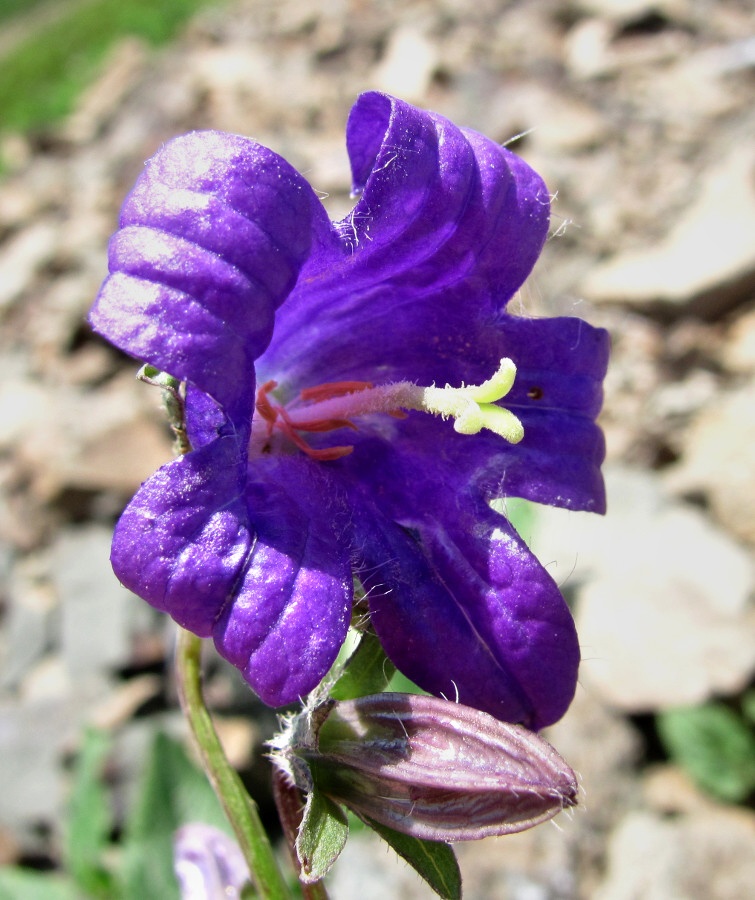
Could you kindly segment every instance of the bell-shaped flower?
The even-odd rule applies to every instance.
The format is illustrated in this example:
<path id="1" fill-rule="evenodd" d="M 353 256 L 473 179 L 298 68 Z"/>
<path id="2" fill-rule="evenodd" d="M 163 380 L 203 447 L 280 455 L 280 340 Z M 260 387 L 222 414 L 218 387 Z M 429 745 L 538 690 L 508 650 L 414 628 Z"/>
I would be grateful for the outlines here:
<path id="1" fill-rule="evenodd" d="M 110 248 L 110 272 L 91 312 L 92 327 L 123 350 L 186 383 L 186 423 L 192 451 L 162 467 L 137 493 L 117 525 L 111 558 L 120 581 L 187 629 L 209 638 L 269 705 L 285 705 L 310 691 L 332 665 L 349 625 L 355 576 L 366 591 L 372 622 L 391 660 L 425 690 L 537 729 L 561 716 L 572 698 L 580 655 L 572 619 L 556 585 L 490 500 L 512 496 L 579 510 L 603 511 L 603 438 L 595 423 L 608 353 L 607 334 L 576 318 L 530 319 L 507 314 L 506 305 L 530 272 L 547 235 L 550 197 L 540 178 L 517 156 L 481 135 L 385 95 L 370 92 L 357 99 L 346 130 L 356 204 L 345 220 L 331 223 L 313 187 L 279 156 L 248 138 L 217 132 L 195 132 L 169 142 L 150 160 L 124 205 Z"/>

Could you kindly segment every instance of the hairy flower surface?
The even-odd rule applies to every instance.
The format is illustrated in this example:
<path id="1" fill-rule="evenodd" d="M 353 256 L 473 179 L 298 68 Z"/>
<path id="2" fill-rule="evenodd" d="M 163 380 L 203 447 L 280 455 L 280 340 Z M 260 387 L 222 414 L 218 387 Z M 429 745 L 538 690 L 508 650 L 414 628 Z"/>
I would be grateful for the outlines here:
<path id="1" fill-rule="evenodd" d="M 504 723 L 481 711 L 431 696 L 393 693 L 383 693 L 325 707 L 316 726 L 316 749 L 301 751 L 317 789 L 361 815 L 413 836 L 438 841 L 472 840 L 526 830 L 553 817 L 563 809 L 575 805 L 578 791 L 576 776 L 555 750 L 539 736 L 517 725 Z"/>
<path id="2" fill-rule="evenodd" d="M 390 658 L 407 676 L 432 693 L 451 697 L 505 720 L 538 728 L 562 716 L 573 694 L 580 655 L 571 616 L 556 586 L 504 517 L 491 510 L 489 500 L 512 495 L 572 509 L 603 511 L 603 437 L 595 424 L 608 352 L 607 334 L 574 317 L 537 320 L 509 316 L 504 307 L 531 270 L 547 234 L 550 198 L 541 180 L 522 160 L 487 138 L 385 95 L 370 92 L 357 99 L 346 130 L 356 204 L 346 219 L 332 224 L 315 192 L 284 159 L 248 138 L 216 132 L 192 133 L 169 142 L 150 160 L 123 207 L 119 229 L 110 244 L 110 271 L 90 315 L 94 329 L 125 351 L 187 383 L 186 420 L 192 451 L 162 467 L 138 492 L 117 525 L 111 558 L 120 581 L 177 622 L 214 643 L 269 705 L 284 705 L 312 690 L 336 658 L 350 620 L 355 574 L 366 589 L 372 622 Z M 413 394 L 432 386 L 480 385 L 483 431 L 427 413 Z M 484 384 L 501 368 L 506 400 L 491 399 Z M 514 384 L 502 361 L 516 364 Z"/>

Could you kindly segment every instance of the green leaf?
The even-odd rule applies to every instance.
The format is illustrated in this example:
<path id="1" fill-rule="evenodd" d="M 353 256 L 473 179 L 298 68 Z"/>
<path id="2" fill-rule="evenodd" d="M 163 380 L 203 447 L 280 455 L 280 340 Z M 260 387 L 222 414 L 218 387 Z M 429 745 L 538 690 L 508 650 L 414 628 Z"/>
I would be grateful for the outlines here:
<path id="1" fill-rule="evenodd" d="M 181 825 L 190 822 L 202 822 L 229 831 L 229 826 L 212 789 L 204 774 L 195 766 L 180 743 L 162 734 L 156 734 L 148 759 L 135 806 L 128 822 L 124 842 L 124 893 L 128 900 L 142 900 L 146 897 L 158 897 L 162 900 L 178 900 L 179 890 L 173 869 L 173 835 Z"/>
<path id="2" fill-rule="evenodd" d="M 371 630 L 362 634 L 359 644 L 346 665 L 345 670 L 330 692 L 330 696 L 337 700 L 346 700 L 383 692 L 395 671 L 395 667 L 388 659 L 377 636 Z"/>
<path id="3" fill-rule="evenodd" d="M 323 878 L 338 857 L 345 845 L 348 835 L 348 824 L 346 815 L 337 804 L 316 789 L 308 793 L 307 800 L 296 844 L 296 849 L 301 867 L 301 880 L 306 883 L 316 882 Z"/>
<path id="4" fill-rule="evenodd" d="M 420 694 L 428 693 L 422 689 L 408 678 L 401 671 L 396 671 L 389 684 L 388 689 L 389 692 L 399 693 Z"/>
<path id="5" fill-rule="evenodd" d="M 95 897 L 100 897 L 112 900 L 117 891 L 112 873 L 107 870 L 102 862 L 108 845 L 112 822 L 107 793 L 102 777 L 103 768 L 110 745 L 109 737 L 103 732 L 88 728 L 84 733 L 82 747 L 75 768 L 73 787 L 68 814 L 68 826 L 63 850 L 65 867 L 84 892 Z"/>
<path id="6" fill-rule="evenodd" d="M 700 707 L 673 710 L 660 714 L 658 718 L 659 735 L 670 756 L 686 770 L 699 786 L 720 800 L 731 802 L 742 802 L 755 788 L 755 734 L 734 711 L 722 703 L 711 703 Z"/>
<path id="7" fill-rule="evenodd" d="M 747 690 L 742 698 L 742 710 L 744 718 L 751 724 L 755 726 L 755 689 Z"/>
<path id="8" fill-rule="evenodd" d="M 453 849 L 449 844 L 424 840 L 403 834 L 367 818 L 366 823 L 401 857 L 423 878 L 436 894 L 445 900 L 459 900 L 462 895 L 461 873 Z"/>
<path id="9" fill-rule="evenodd" d="M 0 900 L 81 900 L 80 893 L 71 881 L 58 875 L 28 870 L 18 867 L 1 867 L 0 872 Z"/>

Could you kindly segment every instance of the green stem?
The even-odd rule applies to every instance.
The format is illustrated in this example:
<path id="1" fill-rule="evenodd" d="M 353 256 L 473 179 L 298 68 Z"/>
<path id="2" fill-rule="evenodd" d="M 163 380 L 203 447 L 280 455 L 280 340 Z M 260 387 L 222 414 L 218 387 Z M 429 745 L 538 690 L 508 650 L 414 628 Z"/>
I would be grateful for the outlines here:
<path id="1" fill-rule="evenodd" d="M 179 698 L 208 778 L 232 826 L 256 887 L 262 900 L 290 900 L 291 895 L 280 871 L 265 831 L 259 818 L 256 805 L 245 789 L 237 773 L 228 762 L 203 699 L 201 667 L 201 639 L 184 629 L 179 629 L 176 665 Z"/>

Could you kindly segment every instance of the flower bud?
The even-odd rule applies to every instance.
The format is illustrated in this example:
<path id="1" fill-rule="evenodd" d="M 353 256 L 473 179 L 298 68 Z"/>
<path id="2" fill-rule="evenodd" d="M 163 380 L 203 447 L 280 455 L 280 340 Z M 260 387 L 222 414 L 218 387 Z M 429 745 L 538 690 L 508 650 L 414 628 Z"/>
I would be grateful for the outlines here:
<path id="1" fill-rule="evenodd" d="M 301 749 L 298 755 L 306 761 L 315 787 L 361 816 L 415 837 L 438 841 L 470 840 L 521 831 L 554 817 L 563 808 L 575 805 L 578 787 L 573 771 L 546 741 L 520 726 L 504 723 L 483 712 L 431 696 L 385 693 L 337 703 L 314 714 L 315 749 Z"/>

